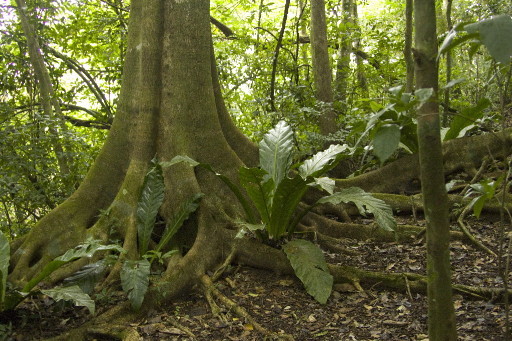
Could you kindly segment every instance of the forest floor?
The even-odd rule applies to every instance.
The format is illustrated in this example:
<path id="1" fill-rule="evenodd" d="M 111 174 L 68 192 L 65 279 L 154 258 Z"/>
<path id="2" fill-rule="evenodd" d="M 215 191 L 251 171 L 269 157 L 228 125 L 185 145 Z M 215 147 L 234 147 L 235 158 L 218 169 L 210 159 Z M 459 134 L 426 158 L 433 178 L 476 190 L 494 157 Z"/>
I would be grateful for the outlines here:
<path id="1" fill-rule="evenodd" d="M 426 295 L 416 293 L 391 291 L 377 286 L 364 288 L 364 292 L 358 292 L 350 285 L 336 285 L 326 305 L 321 305 L 305 292 L 300 282 L 295 278 L 246 267 L 232 267 L 217 283 L 217 287 L 227 296 L 242 306 L 262 325 L 272 331 L 291 335 L 298 340 L 427 340 L 427 302 Z M 145 340 L 264 340 L 263 335 L 257 332 L 251 324 L 228 311 L 223 311 L 220 316 L 214 316 L 203 294 L 198 290 L 160 311 L 152 311 L 146 319 L 133 324 Z M 326 254 L 327 262 L 355 266 L 368 270 L 398 272 L 411 272 L 425 274 L 425 242 L 421 240 L 408 244 L 345 240 L 345 247 L 356 252 L 352 255 Z M 90 317 L 85 309 L 56 304 L 49 299 L 30 299 L 17 310 L 17 315 L 12 317 L 11 335 L 4 340 L 36 340 L 51 337 L 80 325 Z M 502 303 L 471 299 L 456 294 L 454 299 L 459 340 L 504 340 L 505 311 Z M 497 273 L 497 260 L 461 242 L 456 241 L 451 244 L 454 283 L 490 287 L 501 287 L 502 283 Z M 491 249 L 496 250 L 498 224 L 482 219 L 472 223 L 472 231 Z M 110 306 L 125 299 L 121 292 L 96 295 L 98 315 Z M 195 336 L 186 333 L 185 328 Z"/>

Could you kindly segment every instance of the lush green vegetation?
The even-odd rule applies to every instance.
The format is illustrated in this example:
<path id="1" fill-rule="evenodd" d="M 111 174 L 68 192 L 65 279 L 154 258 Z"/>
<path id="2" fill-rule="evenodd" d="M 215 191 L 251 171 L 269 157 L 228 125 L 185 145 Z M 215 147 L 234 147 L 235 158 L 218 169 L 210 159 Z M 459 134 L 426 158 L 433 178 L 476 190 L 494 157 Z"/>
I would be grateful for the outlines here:
<path id="1" fill-rule="evenodd" d="M 446 289 L 431 289 L 433 277 L 442 278 L 441 271 L 428 272 L 429 292 L 450 293 L 448 205 L 444 181 L 442 139 L 449 146 L 459 138 L 510 127 L 511 106 L 512 4 L 489 0 L 477 4 L 464 0 L 452 8 L 452 1 L 414 2 L 415 10 L 428 9 L 428 25 L 418 25 L 424 13 L 416 13 L 414 50 L 407 4 L 399 1 L 325 1 L 326 21 L 317 18 L 324 5 L 313 7 L 305 0 L 294 2 L 212 1 L 210 10 L 214 52 L 222 99 L 210 64 L 209 27 L 182 20 L 184 6 L 162 15 L 163 2 L 132 4 L 142 21 L 132 20 L 128 45 L 129 0 L 98 0 L 84 1 L 18 0 L 0 2 L 0 75 L 0 311 L 13 309 L 27 296 L 42 292 L 58 301 L 70 299 L 94 312 L 94 303 L 88 295 L 98 279 L 117 275 L 134 311 L 200 282 L 211 295 L 209 272 L 220 256 L 215 249 L 221 244 L 232 252 L 229 258 L 244 253 L 237 243 L 254 242 L 269 248 L 259 256 L 277 252 L 288 259 L 282 267 L 291 268 L 317 302 L 327 303 L 334 281 L 334 272 L 323 258 L 322 249 L 310 241 L 296 237 L 299 226 L 306 233 L 322 233 L 300 225 L 307 213 L 324 219 L 322 209 L 330 206 L 338 218 L 349 218 L 350 206 L 363 215 L 370 213 L 385 233 L 400 239 L 390 206 L 358 187 L 381 190 L 375 183 L 389 181 L 405 168 L 411 171 L 402 182 L 422 180 L 428 240 L 427 257 L 430 271 L 434 254 L 442 254 Z M 473 178 L 461 193 L 471 197 L 459 221 L 472 207 L 477 217 L 491 200 L 500 200 L 503 225 L 509 165 L 496 165 L 501 174 L 490 180 Z M 168 37 L 177 51 L 198 53 L 203 74 L 166 85 Z M 196 50 L 178 40 L 188 34 L 169 32 L 160 25 L 171 17 L 194 30 L 203 43 Z M 470 148 L 454 155 L 464 160 L 446 172 L 464 171 L 474 174 L 487 150 L 470 156 Z M 49 290 L 39 290 L 38 284 L 59 270 L 65 285 Z M 192 214 L 197 225 L 183 233 L 195 242 L 177 241 L 180 228 Z M 367 170 L 382 169 L 396 161 L 397 171 L 369 179 Z M 195 65 L 181 56 L 171 61 L 174 73 Z M 241 131 L 256 144 L 249 144 L 228 125 L 224 108 Z M 197 126 L 216 130 L 198 146 Z M 179 99 L 191 107 L 168 114 L 174 108 L 168 98 Z M 508 266 L 500 263 L 499 276 L 508 289 Z M 446 236 L 433 243 L 432 225 L 440 228 Z M 205 239 L 216 237 L 207 256 L 202 256 Z M 198 10 L 207 24 L 207 2 L 197 3 Z M 90 210 L 81 215 L 79 198 L 89 200 Z M 504 137 L 499 146 L 483 143 L 471 147 L 499 149 L 506 142 Z M 165 125 L 175 114 L 193 118 Z M 210 164 L 183 154 L 184 150 L 214 162 Z M 98 251 L 115 254 L 87 262 Z M 505 233 L 502 229 L 498 259 L 502 259 Z M 209 126 L 197 123 L 203 110 Z M 321 93 L 318 79 L 327 80 L 327 88 Z M 211 96 L 201 102 L 197 96 L 204 90 Z M 112 131 L 101 157 L 97 158 L 112 126 Z M 405 193 L 404 186 L 382 192 Z M 222 203 L 226 194 L 240 202 Z M 358 277 L 344 277 L 360 288 Z M 210 185 L 211 178 L 224 183 L 232 193 L 223 185 Z M 497 154 L 497 159 L 510 157 L 507 151 Z M 452 308 L 451 296 L 443 296 L 445 302 Z M 94 160 L 99 160 L 89 175 L 85 178 Z M 98 173 L 113 170 L 111 178 Z M 192 170 L 183 163 L 209 171 Z M 400 160 L 411 160 L 408 165 L 399 166 Z M 37 221 L 43 221 L 24 238 Z M 190 96 L 189 89 L 202 89 Z M 417 160 L 405 157 L 418 153 Z M 443 116 L 438 122 L 438 106 Z"/>
<path id="2" fill-rule="evenodd" d="M 36 15 L 33 19 L 55 90 L 63 111 L 63 117 L 46 117 L 41 110 L 37 89 L 26 46 L 26 41 L 13 8 L 6 0 L 2 2 L 1 45 L 1 92 L 0 165 L 1 230 L 12 237 L 25 233 L 31 225 L 70 194 L 76 188 L 101 146 L 115 110 L 126 43 L 126 36 L 129 2 L 122 0 L 106 1 L 29 1 L 29 12 Z M 325 142 L 325 137 L 319 135 L 315 119 L 327 109 L 325 103 L 316 102 L 313 90 L 308 36 L 309 8 L 305 2 L 291 3 L 274 75 L 272 67 L 284 6 L 281 2 L 267 3 L 214 1 L 211 6 L 212 16 L 231 29 L 229 35 L 212 25 L 218 68 L 225 99 L 234 120 L 244 133 L 257 141 L 280 120 L 286 120 L 295 131 L 299 157 L 310 154 Z M 372 1 L 357 5 L 358 14 L 344 12 L 340 2 L 330 0 L 327 4 L 329 50 L 335 76 L 335 90 L 344 78 L 346 93 L 338 95 L 332 106 L 339 115 L 340 130 L 329 140 L 350 145 L 354 172 L 362 166 L 371 167 L 398 153 L 416 152 L 415 140 L 414 105 L 398 87 L 405 84 L 404 43 L 404 3 L 391 1 Z M 444 108 L 446 119 L 443 124 L 447 128 L 452 121 L 469 116 L 463 127 L 448 133 L 450 138 L 492 130 L 507 121 L 507 74 L 487 53 L 470 43 L 453 50 L 450 83 L 446 84 L 444 56 L 440 61 L 441 86 L 451 86 L 450 101 Z M 470 1 L 462 1 L 453 9 L 452 18 L 454 24 L 484 19 L 497 14 L 510 12 L 510 6 L 502 2 L 488 1 L 477 5 Z M 56 132 L 72 167 L 66 174 L 60 173 L 53 145 L 51 126 L 63 127 Z M 338 69 L 340 39 L 348 39 L 352 52 L 348 69 Z M 444 38 L 448 32 L 443 7 L 439 6 L 439 40 Z M 274 102 L 270 101 L 270 81 L 275 77 Z M 390 140 L 387 144 L 378 143 L 379 139 Z"/>

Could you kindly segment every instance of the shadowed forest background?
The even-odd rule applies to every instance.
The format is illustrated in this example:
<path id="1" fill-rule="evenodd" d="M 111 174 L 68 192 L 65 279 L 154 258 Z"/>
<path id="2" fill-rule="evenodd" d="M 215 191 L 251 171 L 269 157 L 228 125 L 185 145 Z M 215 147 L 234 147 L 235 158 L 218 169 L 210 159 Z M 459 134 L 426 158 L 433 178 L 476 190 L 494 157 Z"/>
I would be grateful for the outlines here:
<path id="1" fill-rule="evenodd" d="M 512 6 L 505 1 L 358 1 L 354 0 L 212 1 L 60 1 L 18 0 L 0 2 L 0 231 L 0 340 L 52 339 L 237 340 L 285 339 L 308 340 L 506 340 L 510 337 L 511 223 L 510 173 L 512 96 L 511 82 Z"/>

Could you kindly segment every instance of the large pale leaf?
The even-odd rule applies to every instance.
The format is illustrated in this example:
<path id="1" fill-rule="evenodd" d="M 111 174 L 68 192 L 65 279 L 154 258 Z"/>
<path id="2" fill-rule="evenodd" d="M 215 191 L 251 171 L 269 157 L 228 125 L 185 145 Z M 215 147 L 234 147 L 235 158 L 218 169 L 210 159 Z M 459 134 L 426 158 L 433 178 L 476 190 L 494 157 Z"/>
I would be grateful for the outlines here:
<path id="1" fill-rule="evenodd" d="M 7 278 L 9 264 L 10 256 L 10 247 L 9 242 L 2 232 L 0 232 L 0 312 L 5 298 Z"/>
<path id="2" fill-rule="evenodd" d="M 262 221 L 267 225 L 270 221 L 270 213 L 273 197 L 274 183 L 272 179 L 265 179 L 265 177 L 268 173 L 264 170 L 259 168 L 250 168 L 242 167 L 239 171 L 239 179 L 241 184 L 245 189 L 259 213 Z"/>
<path id="3" fill-rule="evenodd" d="M 471 24 L 465 26 L 464 29 L 469 33 L 479 33 L 482 42 L 486 47 L 493 58 L 500 63 L 507 65 L 510 63 L 512 54 L 512 19 L 509 15 L 500 15 Z"/>
<path id="4" fill-rule="evenodd" d="M 292 161 L 293 139 L 293 132 L 290 126 L 285 121 L 281 121 L 265 135 L 259 145 L 260 167 L 270 175 L 274 182 L 277 187 L 281 180 L 286 176 Z"/>
<path id="5" fill-rule="evenodd" d="M 28 282 L 22 290 L 24 292 L 28 292 L 37 284 L 63 265 L 80 258 L 85 257 L 91 258 L 97 251 L 110 251 L 125 252 L 120 246 L 114 244 L 104 245 L 100 244 L 100 240 L 87 239 L 87 241 L 68 251 L 47 264 L 39 273 Z"/>
<path id="6" fill-rule="evenodd" d="M 373 140 L 374 152 L 379 159 L 382 164 L 395 152 L 399 145 L 401 134 L 399 126 L 394 124 L 390 124 L 386 125 L 382 125 L 376 133 Z"/>
<path id="7" fill-rule="evenodd" d="M 159 209 L 164 199 L 164 189 L 165 189 L 161 166 L 154 160 L 152 160 L 152 166 L 145 177 L 143 186 L 137 209 L 137 226 L 139 246 L 139 252 L 141 256 L 146 253 Z"/>
<path id="8" fill-rule="evenodd" d="M 199 202 L 204 195 L 203 193 L 197 193 L 188 200 L 184 202 L 181 206 L 179 211 L 174 215 L 167 225 L 165 229 L 161 239 L 156 248 L 155 251 L 160 251 L 170 240 L 192 213 L 196 211 L 199 206 Z"/>
<path id="9" fill-rule="evenodd" d="M 64 280 L 66 286 L 74 285 L 78 285 L 82 291 L 88 294 L 92 293 L 93 289 L 97 282 L 103 275 L 107 267 L 105 259 L 100 260 L 100 261 L 86 265 L 76 272 L 69 277 Z"/>
<path id="10" fill-rule="evenodd" d="M 282 247 L 287 256 L 296 275 L 304 285 L 307 292 L 315 298 L 320 304 L 325 304 L 331 293 L 333 282 L 333 278 L 329 271 L 322 252 L 316 245 L 308 241 L 297 239 L 289 242 Z"/>
<path id="11" fill-rule="evenodd" d="M 122 288 L 128 295 L 131 305 L 134 310 L 140 309 L 144 299 L 145 294 L 149 285 L 150 263 L 145 259 L 136 261 L 128 260 L 124 262 L 120 275 Z"/>
<path id="12" fill-rule="evenodd" d="M 295 227 L 291 225 L 293 215 L 297 213 L 298 206 L 302 198 L 308 189 L 309 188 L 306 181 L 299 176 L 292 178 L 285 177 L 279 185 L 274 195 L 271 212 L 270 223 L 267 228 L 270 237 L 278 239 L 284 235 L 285 233 L 292 232 Z"/>
<path id="13" fill-rule="evenodd" d="M 50 297 L 56 301 L 64 300 L 67 301 L 71 301 L 77 306 L 82 306 L 87 307 L 91 314 L 95 314 L 95 303 L 90 297 L 90 296 L 82 291 L 79 286 L 75 285 L 73 286 L 52 288 L 54 289 L 41 290 L 42 293 Z"/>
<path id="14" fill-rule="evenodd" d="M 299 168 L 299 174 L 305 179 L 308 177 L 318 177 L 324 174 L 335 166 L 342 156 L 342 153 L 349 147 L 338 145 L 330 145 L 326 150 L 319 152 L 313 156 L 309 159 L 305 160 Z"/>
<path id="15" fill-rule="evenodd" d="M 322 198 L 317 201 L 317 204 L 327 203 L 336 204 L 353 202 L 356 206 L 361 214 L 365 214 L 368 212 L 373 214 L 378 226 L 388 231 L 396 231 L 396 222 L 393 216 L 392 209 L 383 201 L 372 196 L 360 188 L 356 187 L 350 187 L 328 196 Z"/>
<path id="16" fill-rule="evenodd" d="M 460 114 L 456 115 L 452 121 L 449 129 L 444 138 L 445 141 L 459 137 L 459 133 L 466 127 L 476 122 L 474 121 L 483 116 L 484 110 L 490 106 L 491 102 L 487 98 L 483 97 L 479 101 L 475 106 L 461 110 Z"/>

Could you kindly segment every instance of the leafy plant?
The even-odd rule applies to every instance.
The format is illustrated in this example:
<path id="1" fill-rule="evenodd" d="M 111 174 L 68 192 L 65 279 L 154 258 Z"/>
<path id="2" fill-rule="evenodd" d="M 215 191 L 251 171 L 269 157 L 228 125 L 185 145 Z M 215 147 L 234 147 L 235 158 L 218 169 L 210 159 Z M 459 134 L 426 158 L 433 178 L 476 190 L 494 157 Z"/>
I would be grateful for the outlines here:
<path id="1" fill-rule="evenodd" d="M 496 180 L 485 179 L 475 184 L 470 185 L 470 189 L 465 197 L 469 197 L 475 194 L 477 194 L 468 205 L 468 206 L 473 208 L 473 213 L 478 219 L 486 202 L 494 197 L 496 192 L 496 189 L 500 187 L 503 179 L 502 176 Z"/>
<path id="2" fill-rule="evenodd" d="M 473 23 L 461 23 L 453 28 L 446 36 L 439 50 L 439 55 L 448 51 L 469 40 L 474 47 L 472 54 L 482 45 L 486 47 L 493 59 L 502 64 L 507 65 L 510 63 L 512 54 L 512 42 L 510 38 L 512 34 L 512 18 L 508 15 L 499 15 Z"/>
<path id="3" fill-rule="evenodd" d="M 371 108 L 377 112 L 367 122 L 365 131 L 361 135 L 356 143 L 356 148 L 365 137 L 369 137 L 373 145 L 373 151 L 382 164 L 400 147 L 409 152 L 417 152 L 418 148 L 417 141 L 417 123 L 412 113 L 417 106 L 429 100 L 433 93 L 433 89 L 418 89 L 413 93 L 415 94 L 404 92 L 403 86 L 397 86 L 389 89 L 390 95 L 387 99 L 390 104 L 383 106 L 375 102 L 370 103 Z"/>
<path id="4" fill-rule="evenodd" d="M 85 293 L 77 286 L 65 286 L 44 290 L 34 290 L 34 287 L 59 268 L 68 263 L 83 257 L 92 257 L 97 251 L 111 251 L 124 252 L 120 246 L 112 244 L 108 245 L 102 245 L 99 240 L 90 239 L 51 261 L 31 280 L 20 291 L 16 290 L 6 291 L 7 279 L 6 281 L 8 263 L 10 258 L 8 240 L 0 233 L 0 253 L 1 259 L 0 264 L 2 296 L 0 298 L 0 311 L 9 310 L 13 309 L 24 300 L 27 296 L 39 293 L 45 294 L 57 301 L 62 300 L 69 300 L 74 302 L 78 306 L 86 306 L 93 315 L 95 311 L 95 306 L 89 295 Z"/>
<path id="5" fill-rule="evenodd" d="M 258 232 L 266 239 L 280 240 L 292 234 L 304 215 L 316 205 L 327 203 L 337 204 L 353 202 L 362 214 L 373 213 L 380 228 L 392 231 L 396 226 L 391 209 L 381 200 L 373 197 L 359 188 L 350 188 L 334 193 L 335 181 L 323 175 L 334 167 L 343 156 L 343 152 L 347 150 L 347 146 L 333 145 L 299 164 L 292 166 L 293 141 L 293 130 L 282 120 L 265 135 L 259 145 L 260 167 L 247 168 L 242 166 L 239 171 L 239 181 L 259 214 L 259 220 L 256 219 L 241 190 L 226 177 L 214 171 L 210 165 L 200 163 L 185 156 L 178 156 L 161 166 L 167 167 L 180 162 L 185 162 L 192 166 L 200 166 L 212 172 L 228 185 L 242 204 L 246 214 L 247 223 L 239 223 L 243 228 Z M 287 255 L 297 276 L 303 283 L 310 294 L 321 303 L 325 303 L 332 288 L 332 277 L 329 273 L 321 250 L 314 244 L 305 240 L 293 240 L 284 245 L 283 249 Z M 306 193 L 313 186 L 329 193 L 308 208 L 298 211 L 299 204 Z"/>
<path id="6" fill-rule="evenodd" d="M 305 240 L 298 239 L 290 241 L 282 247 L 287 256 L 297 277 L 302 281 L 308 293 L 314 297 L 320 303 L 325 304 L 332 290 L 333 278 L 329 271 L 322 252 L 315 244 Z"/>
<path id="7" fill-rule="evenodd" d="M 152 262 L 156 259 L 160 261 L 179 251 L 171 250 L 163 254 L 161 251 L 169 243 L 175 234 L 192 213 L 196 211 L 199 206 L 199 202 L 203 196 L 202 192 L 192 196 L 189 200 L 185 201 L 175 215 L 168 223 L 157 245 L 154 250 L 148 250 L 151 237 L 159 209 L 164 199 L 164 191 L 165 187 L 162 172 L 162 167 L 155 158 L 151 162 L 150 168 L 145 177 L 141 194 L 137 208 L 137 219 L 139 250 L 140 259 L 136 260 L 128 260 L 123 263 L 120 275 L 122 288 L 127 293 L 133 309 L 136 310 L 140 309 L 149 284 L 149 277 Z"/>

